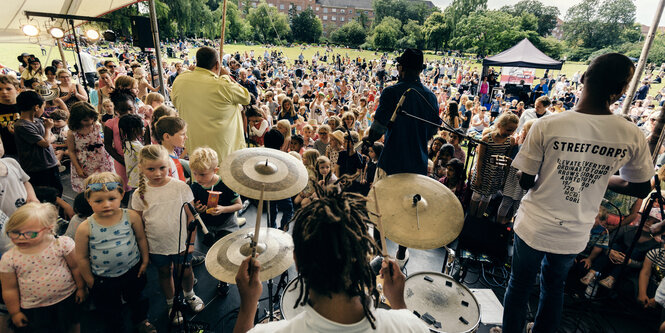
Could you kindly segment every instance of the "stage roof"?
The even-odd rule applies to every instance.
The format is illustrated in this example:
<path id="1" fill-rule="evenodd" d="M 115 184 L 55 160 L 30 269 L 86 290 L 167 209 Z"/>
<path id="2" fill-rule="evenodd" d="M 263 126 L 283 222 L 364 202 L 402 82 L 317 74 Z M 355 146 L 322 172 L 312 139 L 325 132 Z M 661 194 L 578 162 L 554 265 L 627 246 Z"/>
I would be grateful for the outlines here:
<path id="1" fill-rule="evenodd" d="M 484 59 L 483 62 L 483 66 L 495 66 L 518 67 L 532 68 L 555 69 L 560 70 L 563 63 L 560 61 L 555 60 L 546 55 L 534 46 L 529 40 L 525 38 L 513 47 L 498 54 Z"/>
<path id="2" fill-rule="evenodd" d="M 30 38 L 22 33 L 21 26 L 29 22 L 24 12 L 29 11 L 94 17 L 98 17 L 121 8 L 144 0 L 3 0 L 2 9 L 0 12 L 0 42 L 19 43 L 37 42 L 35 38 Z M 36 23 L 40 31 L 40 42 L 46 44 L 51 44 L 52 38 L 48 33 L 48 28 L 54 25 L 65 28 L 67 27 L 62 20 L 51 21 L 51 19 L 42 17 L 35 17 L 31 19 L 31 23 Z M 75 26 L 84 22 L 82 21 L 75 21 Z"/>

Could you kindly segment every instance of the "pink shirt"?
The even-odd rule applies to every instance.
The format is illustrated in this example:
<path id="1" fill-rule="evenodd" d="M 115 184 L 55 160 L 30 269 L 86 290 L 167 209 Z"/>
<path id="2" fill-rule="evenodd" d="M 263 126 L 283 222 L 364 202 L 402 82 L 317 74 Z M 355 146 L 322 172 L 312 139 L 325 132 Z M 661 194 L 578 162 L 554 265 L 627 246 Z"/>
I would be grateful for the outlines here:
<path id="1" fill-rule="evenodd" d="M 20 295 L 20 308 L 27 309 L 50 306 L 56 304 L 70 296 L 76 291 L 76 285 L 71 272 L 64 257 L 72 252 L 75 245 L 73 240 L 65 235 L 53 240 L 42 252 L 33 254 L 22 254 L 15 246 L 4 254 L 0 260 L 0 273 L 16 273 Z"/>

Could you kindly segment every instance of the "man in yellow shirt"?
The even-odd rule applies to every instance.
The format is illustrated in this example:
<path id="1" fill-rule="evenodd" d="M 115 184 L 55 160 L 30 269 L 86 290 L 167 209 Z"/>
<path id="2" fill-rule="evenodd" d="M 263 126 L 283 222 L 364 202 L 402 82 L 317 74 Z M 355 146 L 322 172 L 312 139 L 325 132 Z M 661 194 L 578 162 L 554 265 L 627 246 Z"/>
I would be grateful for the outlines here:
<path id="1" fill-rule="evenodd" d="M 244 128 L 242 114 L 242 105 L 250 104 L 250 95 L 247 89 L 230 79 L 228 71 L 221 66 L 218 53 L 215 49 L 208 47 L 201 47 L 196 54 L 196 67 L 193 71 L 181 73 L 174 82 L 171 94 L 174 105 L 177 109 L 181 118 L 185 120 L 188 126 L 186 148 L 190 152 L 199 147 L 208 146 L 217 152 L 220 161 L 233 152 L 246 147 L 244 139 Z M 221 70 L 221 76 L 216 75 Z"/>

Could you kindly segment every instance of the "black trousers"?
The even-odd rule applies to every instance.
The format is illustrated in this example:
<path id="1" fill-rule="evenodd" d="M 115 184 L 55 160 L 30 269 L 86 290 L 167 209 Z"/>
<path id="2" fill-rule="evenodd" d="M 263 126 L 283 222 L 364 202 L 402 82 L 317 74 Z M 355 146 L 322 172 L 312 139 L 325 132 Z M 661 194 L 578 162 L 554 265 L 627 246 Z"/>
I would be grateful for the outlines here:
<path id="1" fill-rule="evenodd" d="M 124 300 L 130 308 L 132 324 L 135 326 L 147 319 L 148 307 L 148 299 L 144 297 L 142 292 L 146 284 L 147 280 L 145 272 L 141 277 L 137 277 L 141 263 L 139 262 L 123 275 L 111 278 L 107 277 L 94 276 L 95 280 L 92 288 L 90 291 L 90 297 L 97 310 L 101 312 L 104 322 L 106 331 L 111 332 L 118 332 L 118 325 L 124 321 L 121 315 L 122 311 L 122 301 Z"/>

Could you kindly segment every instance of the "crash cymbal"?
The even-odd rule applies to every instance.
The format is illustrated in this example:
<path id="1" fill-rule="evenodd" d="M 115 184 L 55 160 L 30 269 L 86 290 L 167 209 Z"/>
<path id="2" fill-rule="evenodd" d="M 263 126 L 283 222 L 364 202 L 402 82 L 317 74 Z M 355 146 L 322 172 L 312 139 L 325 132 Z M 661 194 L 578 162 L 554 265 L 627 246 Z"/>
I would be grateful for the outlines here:
<path id="1" fill-rule="evenodd" d="M 219 240 L 209 249 L 205 259 L 205 265 L 210 275 L 221 281 L 235 284 L 235 277 L 242 261 L 252 254 L 250 243 L 254 231 L 254 227 L 242 229 L 226 236 Z M 294 263 L 293 256 L 293 240 L 289 234 L 278 229 L 270 228 L 261 228 L 259 234 L 259 243 L 257 247 L 257 259 L 261 266 L 259 277 L 262 282 L 279 275 L 288 269 Z"/>
<path id="2" fill-rule="evenodd" d="M 402 173 L 391 175 L 376 182 L 373 186 L 372 191 L 376 191 L 385 237 L 403 246 L 418 249 L 433 249 L 449 244 L 460 234 L 463 226 L 464 216 L 461 204 L 452 191 L 438 181 L 423 175 Z M 370 214 L 370 218 L 375 224 L 378 220 L 376 214 L 375 195 L 368 195 L 367 210 L 375 214 Z"/>
<path id="3" fill-rule="evenodd" d="M 259 199 L 263 185 L 265 185 L 264 200 L 278 200 L 291 197 L 301 192 L 308 183 L 308 173 L 302 162 L 287 153 L 278 150 L 266 148 L 245 148 L 237 151 L 225 158 L 221 165 L 221 177 L 225 185 L 239 194 L 254 199 Z"/>

